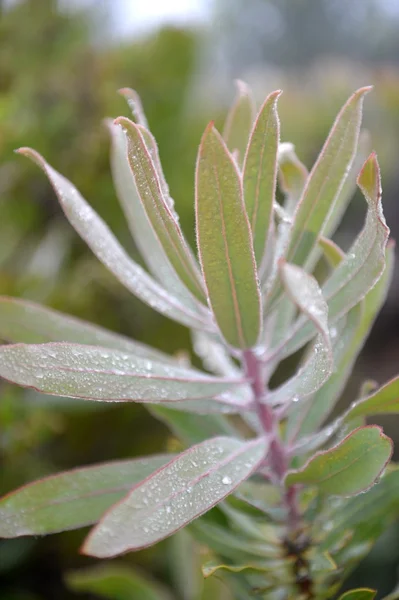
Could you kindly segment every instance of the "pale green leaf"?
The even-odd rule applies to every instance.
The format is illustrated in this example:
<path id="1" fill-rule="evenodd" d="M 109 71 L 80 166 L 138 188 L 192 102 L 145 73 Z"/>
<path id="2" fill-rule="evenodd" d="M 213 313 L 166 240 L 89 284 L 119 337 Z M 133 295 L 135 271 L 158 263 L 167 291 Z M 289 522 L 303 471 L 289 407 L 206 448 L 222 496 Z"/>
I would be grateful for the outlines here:
<path id="1" fill-rule="evenodd" d="M 358 90 L 351 96 L 338 115 L 330 133 L 310 174 L 301 198 L 294 215 L 292 230 L 289 246 L 286 253 L 286 260 L 302 266 L 316 243 L 319 233 L 323 231 L 324 225 L 332 211 L 343 186 L 355 155 L 357 147 L 362 114 L 363 96 L 370 91 L 371 87 L 365 87 Z"/>
<path id="2" fill-rule="evenodd" d="M 116 461 L 76 469 L 44 478 L 24 486 L 0 499 L 0 537 L 6 538 L 27 535 L 42 535 L 86 526 L 95 523 L 108 508 L 125 496 L 131 487 L 141 481 L 171 459 L 172 455 L 165 454 L 130 460 Z"/>
<path id="3" fill-rule="evenodd" d="M 279 142 L 280 128 L 277 110 L 277 101 L 282 91 L 275 91 L 267 97 L 259 112 L 250 136 L 243 167 L 243 184 L 245 204 L 252 231 L 255 257 L 259 267 L 262 263 L 270 229 L 272 224 L 273 206 L 275 198 L 277 171 L 277 154 Z"/>
<path id="4" fill-rule="evenodd" d="M 319 238 L 318 242 L 329 265 L 333 270 L 343 261 L 345 257 L 345 253 L 340 249 L 338 245 L 328 238 L 322 237 Z"/>
<path id="5" fill-rule="evenodd" d="M 380 414 L 394 414 L 399 412 L 399 378 L 397 377 L 385 385 L 376 392 L 369 396 L 361 399 L 354 403 L 345 415 L 345 421 L 360 416 L 366 416 Z"/>
<path id="6" fill-rule="evenodd" d="M 142 358 L 173 364 L 178 364 L 176 359 L 151 347 L 77 318 L 23 299 L 0 296 L 0 339 L 15 343 L 40 343 L 58 341 L 101 346 L 107 348 L 111 348 L 137 355 Z"/>
<path id="7" fill-rule="evenodd" d="M 263 438 L 244 443 L 232 438 L 214 438 L 191 448 L 166 465 L 133 489 L 123 500 L 111 508 L 92 531 L 86 540 L 83 549 L 84 554 L 100 557 L 109 557 L 131 550 L 147 547 L 167 537 L 213 507 L 231 492 L 256 469 L 265 456 L 267 449 L 267 443 Z"/>
<path id="8" fill-rule="evenodd" d="M 392 454 L 392 441 L 384 435 L 380 427 L 374 426 L 368 426 L 354 431 L 341 442 L 329 450 L 316 454 L 301 470 L 289 472 L 285 480 L 286 486 L 301 484 L 317 486 L 319 493 L 329 495 L 346 497 L 360 493 L 371 487 L 384 469 Z"/>
<path id="9" fill-rule="evenodd" d="M 133 175 L 127 157 L 127 143 L 125 134 L 120 126 L 115 125 L 111 120 L 107 124 L 112 138 L 111 151 L 111 167 L 115 188 L 134 240 L 149 270 L 158 281 L 174 296 L 179 299 L 193 311 L 197 310 L 197 304 L 192 295 L 180 279 L 165 252 L 160 241 L 147 217 L 146 213 L 137 191 Z M 147 132 L 146 146 L 154 165 L 158 166 L 157 171 L 160 182 L 164 182 L 163 175 L 160 164 L 157 145 L 151 134 Z"/>
<path id="10" fill-rule="evenodd" d="M 0 346 L 0 376 L 12 382 L 25 387 L 31 387 L 41 392 L 56 395 L 110 402 L 114 401 L 167 402 L 176 402 L 182 409 L 186 401 L 210 398 L 227 391 L 235 385 L 233 380 L 217 378 L 195 370 L 161 363 L 112 349 L 68 343 L 50 343 L 46 344 L 20 344 Z M 236 379 L 236 384 L 241 381 Z"/>
<path id="11" fill-rule="evenodd" d="M 27 148 L 21 148 L 18 152 L 29 157 L 41 167 L 48 177 L 57 195 L 64 212 L 71 224 L 86 242 L 97 257 L 117 278 L 127 289 L 144 302 L 159 312 L 189 327 L 199 328 L 210 327 L 206 309 L 194 312 L 182 304 L 173 296 L 168 293 L 137 264 L 130 258 L 104 222 L 86 202 L 75 187 L 71 183 L 55 170 L 34 150 Z"/>
<path id="12" fill-rule="evenodd" d="M 234 102 L 227 116 L 223 133 L 223 137 L 229 150 L 237 156 L 237 162 L 242 165 L 249 138 L 255 116 L 255 105 L 250 88 L 242 81 L 236 79 L 237 94 Z"/>
<path id="13" fill-rule="evenodd" d="M 67 572 L 65 576 L 65 583 L 69 589 L 80 594 L 93 594 L 97 597 L 112 600 L 172 600 L 172 595 L 163 586 L 140 573 L 128 565 L 112 562 L 112 564 L 105 563 L 87 568 Z"/>
<path id="14" fill-rule="evenodd" d="M 200 300 L 205 300 L 202 282 L 199 271 L 185 240 L 178 222 L 170 210 L 162 189 L 161 183 L 158 174 L 143 136 L 143 130 L 127 118 L 120 117 L 114 122 L 123 128 L 127 141 L 127 152 L 128 160 L 134 179 L 137 191 L 146 215 L 167 257 L 182 281 L 195 297 Z"/>
<path id="15" fill-rule="evenodd" d="M 295 375 L 289 379 L 276 390 L 271 392 L 265 400 L 271 404 L 283 404 L 289 402 L 296 402 L 318 390 L 328 378 L 332 372 L 333 360 L 328 323 L 328 308 L 317 282 L 313 276 L 309 275 L 299 267 L 281 261 L 280 265 L 281 275 L 284 286 L 291 300 L 297 305 L 301 312 L 307 315 L 315 325 L 319 333 L 303 363 Z"/>
<path id="16" fill-rule="evenodd" d="M 204 133 L 198 155 L 196 175 L 196 210 L 197 240 L 201 264 L 208 292 L 210 304 L 220 329 L 227 342 L 233 346 L 244 349 L 255 345 L 261 331 L 261 309 L 260 294 L 250 228 L 243 201 L 241 181 L 236 166 L 221 137 L 211 123 Z"/>

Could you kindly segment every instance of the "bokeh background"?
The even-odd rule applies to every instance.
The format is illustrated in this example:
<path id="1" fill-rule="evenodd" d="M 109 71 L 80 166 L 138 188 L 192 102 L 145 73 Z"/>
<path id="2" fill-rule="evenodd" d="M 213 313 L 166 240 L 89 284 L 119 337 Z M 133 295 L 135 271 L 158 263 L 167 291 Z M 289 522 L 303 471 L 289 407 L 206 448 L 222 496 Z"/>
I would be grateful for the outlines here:
<path id="1" fill-rule="evenodd" d="M 151 311 L 132 296 L 97 262 L 66 221 L 42 172 L 12 151 L 22 145 L 33 146 L 74 183 L 109 224 L 133 257 L 140 261 L 113 191 L 109 166 L 109 139 L 102 119 L 129 113 L 123 100 L 115 91 L 121 87 L 133 87 L 140 93 L 152 129 L 158 141 L 163 165 L 188 239 L 194 245 L 193 184 L 196 150 L 203 128 L 212 117 L 220 125 L 234 94 L 233 80 L 240 77 L 252 86 L 259 101 L 274 88 L 285 90 L 280 102 L 283 141 L 294 141 L 299 156 L 310 167 L 321 146 L 334 117 L 349 94 L 360 85 L 373 84 L 376 90 L 366 99 L 365 121 L 382 166 L 385 213 L 394 238 L 399 236 L 399 0 L 117 0 L 40 0 L 0 1 L 0 293 L 34 300 L 121 332 L 174 353 L 191 347 L 186 330 Z M 96 403 L 62 401 L 0 383 L 0 493 L 41 476 L 85 464 L 152 453 L 175 447 L 166 429 L 139 406 L 102 406 Z M 97 599 L 100 595 L 73 590 L 66 574 L 95 563 L 77 552 L 86 530 L 42 538 L 0 541 L 0 600 Z M 399 271 L 387 302 L 358 364 L 345 396 L 348 402 L 365 376 L 382 382 L 399 371 Z M 198 600 L 189 594 L 191 578 L 183 568 L 186 538 L 175 545 L 167 541 L 149 550 L 124 557 L 124 564 L 174 590 L 171 597 L 180 600 Z M 351 583 L 374 586 L 387 593 L 396 581 L 399 553 L 398 528 L 391 529 L 355 574 Z M 357 195 L 336 238 L 345 249 L 361 227 L 364 215 L 364 203 Z M 398 421 L 391 418 L 380 422 L 399 445 Z M 123 600 L 147 598 L 142 594 L 128 595 L 115 588 L 108 597 Z"/>

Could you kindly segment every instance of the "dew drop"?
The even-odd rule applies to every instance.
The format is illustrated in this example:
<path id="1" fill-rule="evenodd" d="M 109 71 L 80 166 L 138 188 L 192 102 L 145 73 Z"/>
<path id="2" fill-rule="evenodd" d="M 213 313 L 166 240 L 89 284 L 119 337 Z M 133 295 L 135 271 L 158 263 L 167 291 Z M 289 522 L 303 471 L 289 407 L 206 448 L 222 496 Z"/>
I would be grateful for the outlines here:
<path id="1" fill-rule="evenodd" d="M 225 485 L 230 485 L 232 483 L 232 479 L 228 476 L 224 476 L 222 480 L 222 484 Z"/>

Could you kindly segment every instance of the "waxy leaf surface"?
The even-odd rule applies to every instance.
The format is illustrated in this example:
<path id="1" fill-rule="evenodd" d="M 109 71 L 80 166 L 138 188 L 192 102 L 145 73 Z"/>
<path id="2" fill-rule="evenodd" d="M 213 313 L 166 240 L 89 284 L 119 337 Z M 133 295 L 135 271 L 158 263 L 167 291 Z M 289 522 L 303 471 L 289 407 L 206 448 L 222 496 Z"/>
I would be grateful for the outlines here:
<path id="1" fill-rule="evenodd" d="M 373 426 L 356 429 L 340 443 L 329 450 L 318 454 L 314 457 L 299 471 L 289 473 L 286 478 L 286 485 L 304 484 L 317 486 L 319 493 L 336 496 L 348 496 L 355 495 L 371 487 L 384 469 L 392 454 L 392 441 L 382 433 L 381 427 Z"/>
<path id="2" fill-rule="evenodd" d="M 290 241 L 286 256 L 287 261 L 300 265 L 304 264 L 309 254 L 317 242 L 317 236 L 322 233 L 325 222 L 332 210 L 344 183 L 354 158 L 357 147 L 362 114 L 363 98 L 370 88 L 366 87 L 360 89 L 351 96 L 338 115 L 330 133 L 309 176 L 301 198 L 294 215 Z"/>
<path id="3" fill-rule="evenodd" d="M 95 523 L 109 507 L 126 495 L 130 488 L 171 460 L 172 455 L 156 455 L 151 457 L 112 462 L 76 469 L 48 477 L 26 485 L 0 499 L 0 537 L 6 538 L 27 535 L 42 535 L 86 526 Z"/>
<path id="4" fill-rule="evenodd" d="M 197 240 L 201 264 L 209 296 L 209 301 L 219 327 L 226 341 L 234 347 L 247 348 L 255 345 L 259 336 L 261 327 L 261 303 L 250 226 L 244 207 L 240 177 L 236 166 L 221 137 L 211 124 L 204 133 L 198 154 L 196 176 L 196 210 Z"/>
<path id="5" fill-rule="evenodd" d="M 140 342 L 134 341 L 122 335 L 107 330 L 101 327 L 26 300 L 2 296 L 0 300 L 0 339 L 10 342 L 20 343 L 68 342 L 100 346 L 124 351 L 145 358 L 162 362 L 176 364 L 176 359 Z"/>
<path id="6" fill-rule="evenodd" d="M 145 210 L 138 193 L 127 155 L 127 140 L 122 128 L 111 121 L 107 123 L 110 131 L 112 140 L 111 153 L 111 167 L 115 188 L 134 240 L 150 272 L 169 292 L 192 310 L 196 310 L 196 303 L 192 295 L 180 279 L 170 261 L 146 214 Z M 164 182 L 156 142 L 149 132 L 147 132 L 146 143 L 148 152 L 155 167 L 158 165 L 157 174 L 160 182 Z M 165 190 L 164 195 L 169 192 Z"/>
<path id="7" fill-rule="evenodd" d="M 126 353 L 111 349 L 68 343 L 35 344 L 19 344 L 0 347 L 0 376 L 14 383 L 49 394 L 103 401 L 120 401 L 161 402 L 165 401 L 180 402 L 196 400 L 203 398 L 210 398 L 228 390 L 234 385 L 234 380 L 225 380 L 207 375 L 198 371 L 151 361 Z"/>
<path id="8" fill-rule="evenodd" d="M 248 442 L 241 442 L 232 438 L 214 438 L 191 448 L 166 465 L 133 489 L 124 499 L 109 510 L 87 538 L 83 548 L 83 553 L 99 557 L 109 557 L 131 550 L 146 547 L 170 535 L 211 508 L 229 494 L 254 471 L 264 457 L 267 449 L 266 440 L 259 439 Z"/>
<path id="9" fill-rule="evenodd" d="M 148 219 L 167 257 L 182 281 L 191 292 L 200 300 L 205 300 L 200 274 L 197 266 L 194 261 L 179 225 L 168 205 L 167 200 L 164 196 L 161 183 L 155 166 L 144 139 L 145 131 L 128 119 L 121 117 L 115 121 L 124 128 L 127 141 L 127 156 L 138 194 Z"/>
<path id="10" fill-rule="evenodd" d="M 19 152 L 29 157 L 41 167 L 48 177 L 57 195 L 64 212 L 71 224 L 86 242 L 97 257 L 117 278 L 132 293 L 155 310 L 189 327 L 197 327 L 201 328 L 210 326 L 205 307 L 203 313 L 192 311 L 167 292 L 138 265 L 129 257 L 105 223 L 86 202 L 75 187 L 71 183 L 55 170 L 34 150 L 27 148 L 21 148 Z"/>
<path id="11" fill-rule="evenodd" d="M 258 266 L 262 263 L 270 229 L 272 224 L 273 204 L 275 199 L 277 170 L 277 155 L 280 133 L 279 121 L 277 111 L 277 100 L 282 92 L 278 91 L 268 96 L 260 110 L 251 133 L 244 161 L 243 172 L 243 183 L 245 204 L 252 232 L 255 256 Z"/>

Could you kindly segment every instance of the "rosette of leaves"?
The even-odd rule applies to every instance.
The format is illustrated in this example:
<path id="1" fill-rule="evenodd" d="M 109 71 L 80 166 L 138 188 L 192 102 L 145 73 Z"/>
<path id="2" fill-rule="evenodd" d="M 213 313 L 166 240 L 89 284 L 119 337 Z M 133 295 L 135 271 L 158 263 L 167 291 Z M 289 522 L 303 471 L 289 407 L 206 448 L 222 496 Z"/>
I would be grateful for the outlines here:
<path id="1" fill-rule="evenodd" d="M 354 362 L 385 299 L 391 280 L 394 256 L 381 206 L 380 172 L 375 152 L 368 155 L 360 130 L 363 100 L 369 88 L 358 89 L 343 106 L 310 173 L 288 143 L 280 143 L 277 104 L 280 92 L 271 93 L 256 112 L 250 90 L 240 82 L 236 100 L 228 115 L 223 136 L 209 123 L 199 146 L 195 180 L 195 205 L 198 259 L 186 243 L 161 167 L 157 146 L 149 129 L 137 93 L 124 89 L 135 120 L 120 117 L 109 124 L 112 142 L 111 160 L 117 193 L 147 271 L 133 261 L 75 187 L 31 148 L 18 151 L 34 160 L 48 176 L 68 220 L 100 260 L 131 292 L 158 312 L 192 329 L 194 352 L 204 361 L 202 371 L 145 345 L 30 302 L 3 297 L 0 302 L 0 337 L 12 343 L 0 347 L 0 375 L 7 380 L 49 394 L 107 402 L 142 402 L 171 429 L 187 449 L 177 455 L 159 455 L 86 467 L 45 478 L 8 494 L 0 502 L 0 536 L 40 535 L 94 524 L 81 552 L 101 559 L 147 547 L 188 525 L 193 535 L 212 552 L 212 560 L 202 567 L 205 578 L 215 573 L 230 583 L 235 598 L 331 598 L 384 529 L 398 516 L 399 470 L 390 461 L 393 445 L 378 426 L 364 424 L 369 415 L 399 412 L 399 379 L 395 379 L 380 387 L 367 381 L 345 413 L 332 420 L 330 416 L 351 373 Z M 358 184 L 368 205 L 365 223 L 346 253 L 331 239 Z M 270 381 L 282 362 L 293 354 L 298 358 L 295 372 L 272 387 Z M 355 590 L 344 598 L 373 598 L 372 590 Z"/>

